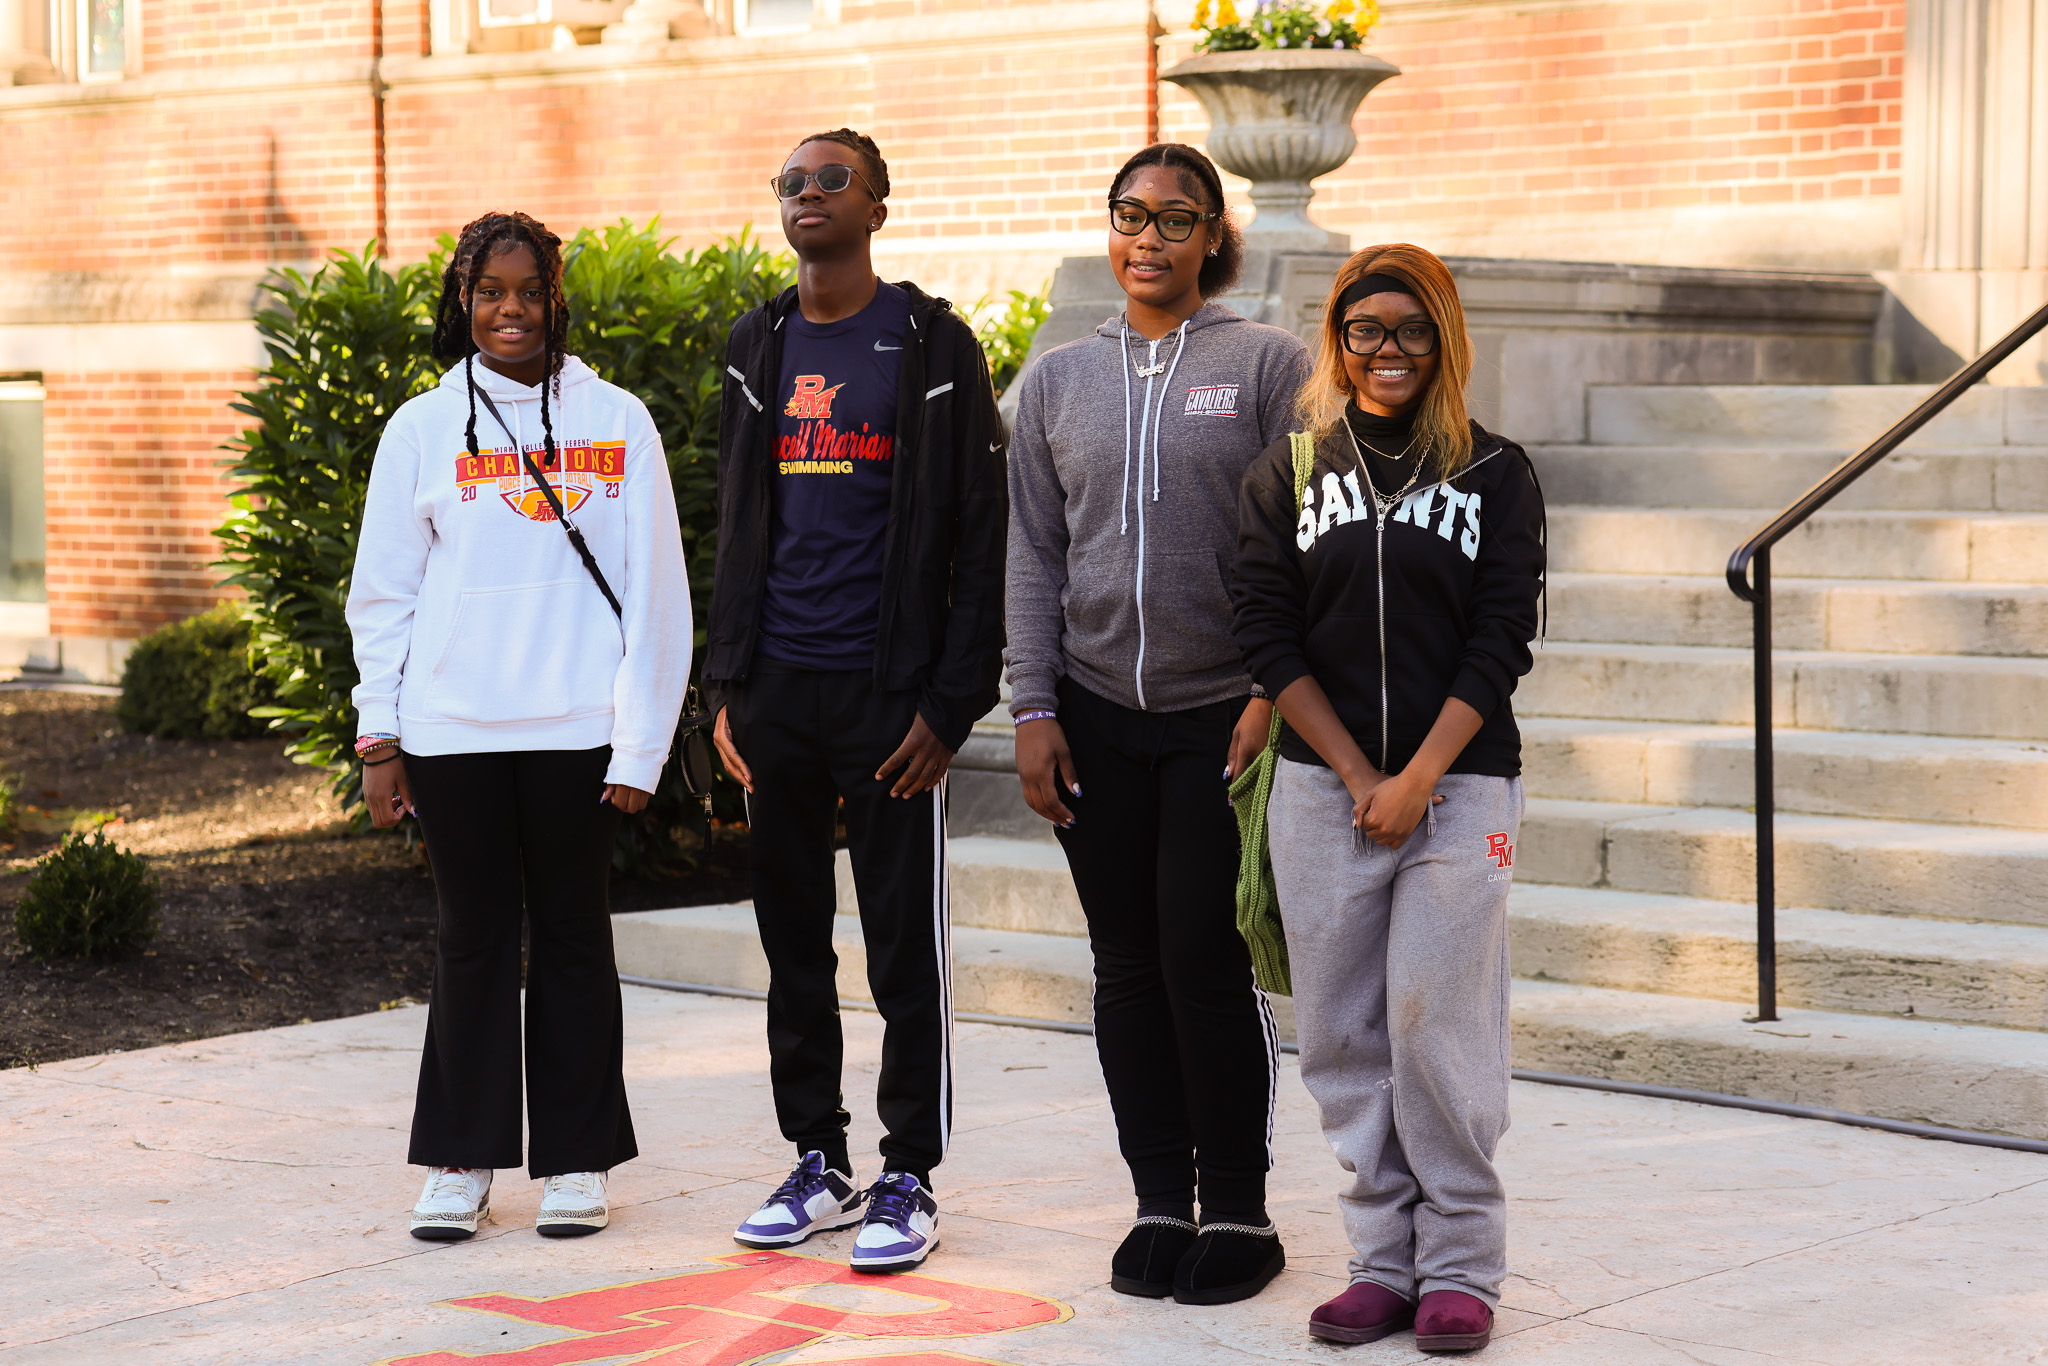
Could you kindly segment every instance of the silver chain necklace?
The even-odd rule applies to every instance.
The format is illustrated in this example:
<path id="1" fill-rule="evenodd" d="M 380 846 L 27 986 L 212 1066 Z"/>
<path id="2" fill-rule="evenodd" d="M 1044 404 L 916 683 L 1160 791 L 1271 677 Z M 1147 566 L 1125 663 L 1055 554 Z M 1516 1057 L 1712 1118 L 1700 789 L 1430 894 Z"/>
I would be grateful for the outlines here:
<path id="1" fill-rule="evenodd" d="M 1347 418 L 1340 419 L 1353 445 L 1359 468 L 1360 477 L 1364 480 L 1366 491 L 1375 504 L 1377 522 L 1383 522 L 1389 511 L 1395 506 L 1414 488 L 1427 461 L 1429 449 L 1425 446 L 1406 484 L 1389 498 L 1382 498 L 1365 467 L 1362 456 L 1361 443 Z M 1390 459 L 1380 452 L 1375 449 L 1374 453 Z"/>

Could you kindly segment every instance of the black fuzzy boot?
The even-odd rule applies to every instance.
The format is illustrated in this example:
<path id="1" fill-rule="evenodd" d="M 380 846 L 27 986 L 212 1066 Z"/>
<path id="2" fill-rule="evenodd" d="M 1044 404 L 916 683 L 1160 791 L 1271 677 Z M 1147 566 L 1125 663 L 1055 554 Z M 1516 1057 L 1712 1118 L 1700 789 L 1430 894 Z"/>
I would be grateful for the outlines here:
<path id="1" fill-rule="evenodd" d="M 1165 1216 L 1147 1216 L 1137 1220 L 1113 1256 L 1111 1286 L 1118 1293 L 1151 1298 L 1162 1298 L 1174 1293 L 1176 1269 L 1197 1238 L 1197 1228 L 1192 1222 Z"/>
<path id="2" fill-rule="evenodd" d="M 1182 1257 L 1173 1276 L 1173 1298 L 1181 1304 L 1208 1305 L 1228 1303 L 1250 1298 L 1272 1281 L 1285 1266 L 1284 1252 L 1275 1227 L 1217 1222 L 1203 1225 L 1195 1242 Z"/>

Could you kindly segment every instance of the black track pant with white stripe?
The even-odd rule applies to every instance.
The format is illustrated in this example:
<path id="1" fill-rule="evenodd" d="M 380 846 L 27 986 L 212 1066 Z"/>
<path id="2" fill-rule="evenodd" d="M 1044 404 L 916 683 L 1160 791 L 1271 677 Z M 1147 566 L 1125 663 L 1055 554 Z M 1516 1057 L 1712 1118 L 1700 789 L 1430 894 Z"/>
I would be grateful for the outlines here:
<path id="1" fill-rule="evenodd" d="M 915 714 L 913 693 L 875 693 L 870 672 L 800 670 L 757 659 L 750 682 L 738 688 L 731 704 L 734 743 L 752 773 L 749 857 L 755 912 L 770 971 L 768 1022 L 772 1087 L 781 1131 L 799 1151 L 843 1151 L 849 1117 L 842 1097 L 842 1042 L 832 938 L 835 912 L 834 825 L 839 814 L 845 821 L 872 995 L 886 1025 L 876 1107 L 887 1134 L 879 1144 L 884 1169 L 914 1173 L 926 1184 L 947 1150 L 952 1107 L 951 968 L 943 786 L 910 799 L 895 798 L 874 773 L 906 738 Z"/>
<path id="2" fill-rule="evenodd" d="M 1240 845 L 1224 778 L 1230 737 L 1246 698 L 1170 713 L 1130 710 L 1065 679 L 1059 684 L 1059 719 L 1072 753 L 1082 794 L 1065 798 L 1076 825 L 1059 832 L 1087 920 L 1095 964 L 1095 1030 L 1099 1056 L 1141 1212 L 1168 1212 L 1192 1204 L 1198 1182 L 1204 1220 L 1263 1220 L 1277 1062 L 1277 1039 L 1265 996 L 1255 987 L 1248 950 L 1235 928 L 1235 889 Z"/>

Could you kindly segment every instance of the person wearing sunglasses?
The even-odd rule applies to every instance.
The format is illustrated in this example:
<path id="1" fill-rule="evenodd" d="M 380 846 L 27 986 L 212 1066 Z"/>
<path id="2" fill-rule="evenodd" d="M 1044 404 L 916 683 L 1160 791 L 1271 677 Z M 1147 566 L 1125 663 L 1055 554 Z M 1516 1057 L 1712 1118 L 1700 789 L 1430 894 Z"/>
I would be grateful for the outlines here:
<path id="1" fill-rule="evenodd" d="M 1236 282 L 1242 249 L 1213 164 L 1192 146 L 1158 143 L 1133 156 L 1111 182 L 1106 220 L 1109 261 L 1127 304 L 1089 336 L 1048 351 L 1025 375 L 1013 434 L 1006 651 L 1018 769 L 1027 803 L 1056 827 L 1086 916 L 1095 969 L 1094 1023 L 1098 1052 L 1136 1198 L 1136 1222 L 1111 1259 L 1111 1286 L 1128 1294 L 1214 1305 L 1253 1296 L 1284 1268 L 1284 1251 L 1264 1205 L 1278 1038 L 1234 919 L 1239 846 L 1227 781 L 1264 748 L 1271 720 L 1231 637 L 1227 569 L 1237 541 L 1237 486 L 1258 451 L 1285 433 L 1307 362 L 1302 341 L 1214 301 Z"/>
<path id="2" fill-rule="evenodd" d="M 947 1153 L 953 1097 L 945 778 L 952 756 L 998 697 L 1005 492 L 1002 429 L 985 360 L 973 331 L 945 302 L 875 276 L 869 242 L 887 221 L 888 166 L 870 138 L 842 128 L 804 139 L 771 182 L 798 266 L 796 285 L 737 320 L 730 333 L 720 430 L 719 536 L 704 670 L 721 761 L 747 793 L 753 903 L 770 974 L 767 1016 L 771 1085 L 781 1132 L 795 1145 L 796 1169 L 734 1235 L 746 1247 L 790 1247 L 823 1230 L 857 1225 L 850 1264 L 877 1273 L 918 1266 L 939 1242 L 932 1171 Z M 880 1179 L 860 1189 L 848 1149 L 836 968 L 834 826 L 845 824 L 873 998 L 886 1023 L 877 1104 L 883 1126 Z"/>
<path id="3" fill-rule="evenodd" d="M 1328 299 L 1314 375 L 1302 393 L 1302 415 L 1314 451 L 1304 496 L 1298 498 L 1292 440 L 1276 441 L 1244 478 L 1234 592 L 1235 634 L 1254 677 L 1275 697 L 1285 725 L 1267 815 L 1272 866 L 1289 954 L 1303 1081 L 1319 1105 L 1325 1136 L 1350 1178 L 1338 1196 L 1353 1255 L 1349 1288 L 1311 1314 L 1309 1333 L 1330 1342 L 1369 1342 L 1412 1326 L 1422 1351 L 1469 1351 L 1485 1346 L 1506 1268 L 1505 1197 L 1491 1158 L 1509 1119 L 1508 946 L 1505 908 L 1523 802 L 1520 739 L 1509 697 L 1531 665 L 1545 565 L 1543 497 L 1524 450 L 1467 419 L 1464 394 L 1473 356 L 1455 283 L 1439 258 L 1399 243 L 1360 251 L 1339 271 Z"/>

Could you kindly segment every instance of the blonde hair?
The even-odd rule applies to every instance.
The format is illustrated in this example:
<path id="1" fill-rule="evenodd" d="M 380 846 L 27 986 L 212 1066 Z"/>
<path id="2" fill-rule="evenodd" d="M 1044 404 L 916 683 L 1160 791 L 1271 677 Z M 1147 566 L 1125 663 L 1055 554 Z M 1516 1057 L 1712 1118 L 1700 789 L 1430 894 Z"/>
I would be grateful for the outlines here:
<path id="1" fill-rule="evenodd" d="M 1472 367 L 1472 349 L 1456 284 L 1442 260 L 1424 248 L 1404 243 L 1373 245 L 1354 254 L 1337 272 L 1326 300 L 1316 360 L 1296 403 L 1301 418 L 1318 440 L 1335 429 L 1354 393 L 1345 365 L 1339 302 L 1351 284 L 1371 274 L 1385 274 L 1405 282 L 1439 330 L 1439 368 L 1415 415 L 1415 437 L 1428 450 L 1431 476 L 1440 481 L 1460 473 L 1472 459 L 1472 439 L 1464 394 Z"/>

